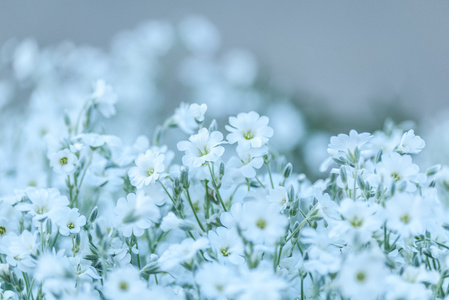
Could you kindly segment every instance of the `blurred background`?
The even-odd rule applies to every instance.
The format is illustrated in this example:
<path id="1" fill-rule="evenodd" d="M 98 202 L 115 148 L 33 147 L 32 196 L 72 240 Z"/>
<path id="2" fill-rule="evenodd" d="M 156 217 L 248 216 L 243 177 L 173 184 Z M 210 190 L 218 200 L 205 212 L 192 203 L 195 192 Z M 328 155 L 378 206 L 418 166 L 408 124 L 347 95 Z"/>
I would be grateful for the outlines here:
<path id="1" fill-rule="evenodd" d="M 449 143 L 449 41 L 449 1 L 233 1 L 213 2 L 184 0 L 179 2 L 134 0 L 126 3 L 122 1 L 11 1 L 3 2 L 0 9 L 0 42 L 3 60 L 0 81 L 0 107 L 5 111 L 14 105 L 4 103 L 30 103 L 40 107 L 48 98 L 71 103 L 63 108 L 75 106 L 66 98 L 77 98 L 73 91 L 76 87 L 86 94 L 94 78 L 101 76 L 115 85 L 122 100 L 123 111 L 132 113 L 129 103 L 148 103 L 154 115 L 164 112 L 167 116 L 182 101 L 207 103 L 212 116 L 218 118 L 241 111 L 257 110 L 268 115 L 277 135 L 273 140 L 289 158 L 301 157 L 300 167 L 312 173 L 323 158 L 330 136 L 353 129 L 372 132 L 383 127 L 386 118 L 398 123 L 409 119 L 418 124 L 417 133 L 422 134 L 430 148 L 439 149 Z M 447 153 L 433 149 L 428 156 L 449 162 Z M 140 130 L 141 123 L 128 131 L 150 135 L 151 130 Z M 148 118 L 146 126 L 152 128 L 161 120 Z M 66 87 L 64 92 L 55 93 L 55 84 Z M 148 87 L 144 92 L 135 92 L 138 85 Z M 42 83 L 42 74 L 52 79 Z M 142 120 L 151 114 L 142 110 Z M 44 67 L 33 61 L 47 61 Z M 313 150 L 322 147 L 321 155 Z M 12 71 L 14 79 L 8 79 Z"/>

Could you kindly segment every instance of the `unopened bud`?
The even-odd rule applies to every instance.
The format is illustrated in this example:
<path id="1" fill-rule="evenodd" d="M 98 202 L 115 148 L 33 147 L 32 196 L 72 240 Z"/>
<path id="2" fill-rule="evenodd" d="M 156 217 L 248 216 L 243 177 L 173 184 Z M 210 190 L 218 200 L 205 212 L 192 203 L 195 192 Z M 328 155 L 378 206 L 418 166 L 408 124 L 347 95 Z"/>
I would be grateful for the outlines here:
<path id="1" fill-rule="evenodd" d="M 290 163 L 288 163 L 284 168 L 283 172 L 283 176 L 285 179 L 289 178 L 290 174 L 291 175 L 293 168 L 292 164 Z"/>
<path id="2" fill-rule="evenodd" d="M 209 127 L 209 132 L 212 132 L 217 131 L 218 127 L 217 123 L 215 119 L 213 119 Z"/>
<path id="3" fill-rule="evenodd" d="M 98 215 L 98 208 L 96 205 L 91 212 L 88 219 L 89 219 L 89 222 L 92 223 L 95 221 Z"/>
<path id="4" fill-rule="evenodd" d="M 183 166 L 181 169 L 180 182 L 182 186 L 184 189 L 188 189 L 189 187 L 188 169 L 188 168 Z"/>

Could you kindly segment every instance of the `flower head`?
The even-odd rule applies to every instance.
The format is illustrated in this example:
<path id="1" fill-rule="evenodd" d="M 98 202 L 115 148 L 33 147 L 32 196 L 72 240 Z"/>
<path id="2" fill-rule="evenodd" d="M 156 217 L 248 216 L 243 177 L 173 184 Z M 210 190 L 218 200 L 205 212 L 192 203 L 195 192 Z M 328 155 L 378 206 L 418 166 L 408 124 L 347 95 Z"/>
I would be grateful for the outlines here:
<path id="1" fill-rule="evenodd" d="M 248 113 L 241 113 L 236 116 L 238 117 L 230 117 L 229 120 L 230 125 L 226 125 L 226 129 L 232 133 L 227 135 L 227 139 L 230 144 L 238 143 L 240 145 L 249 145 L 254 148 L 260 147 L 266 144 L 273 134 L 273 129 L 268 126 L 269 121 L 268 117 L 264 116 L 260 117 L 258 113 L 252 111 Z"/>
<path id="2" fill-rule="evenodd" d="M 131 184 L 135 186 L 140 189 L 145 185 L 149 185 L 149 184 L 158 180 L 161 173 L 165 171 L 164 160 L 165 157 L 164 154 L 155 153 L 150 149 L 144 154 L 140 154 L 135 161 L 136 167 L 131 168 L 128 173 L 131 180 Z"/>
<path id="3" fill-rule="evenodd" d="M 184 141 L 178 142 L 177 147 L 179 151 L 185 151 L 185 154 L 182 159 L 184 165 L 190 168 L 197 168 L 208 162 L 215 162 L 223 155 L 224 151 L 224 147 L 220 146 L 223 142 L 223 136 L 220 131 L 216 131 L 209 133 L 208 129 L 204 128 L 199 130 L 198 134 L 189 137 L 189 141 Z"/>

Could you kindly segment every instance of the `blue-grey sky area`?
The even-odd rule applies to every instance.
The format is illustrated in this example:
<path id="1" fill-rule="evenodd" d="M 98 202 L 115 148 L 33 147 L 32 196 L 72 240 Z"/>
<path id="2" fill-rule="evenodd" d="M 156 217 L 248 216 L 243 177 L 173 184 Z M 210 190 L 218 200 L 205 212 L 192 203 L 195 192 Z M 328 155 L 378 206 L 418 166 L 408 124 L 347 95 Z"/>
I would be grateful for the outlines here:
<path id="1" fill-rule="evenodd" d="M 372 106 L 368 105 L 368 101 L 400 101 L 400 106 L 417 119 L 449 107 L 449 1 L 255 1 L 148 1 L 138 0 L 128 1 L 102 0 L 92 1 L 3 1 L 0 8 L 0 44 L 11 38 L 34 37 L 41 46 L 57 43 L 64 40 L 71 40 L 75 43 L 106 47 L 114 34 L 121 30 L 130 29 L 147 20 L 160 19 L 176 21 L 187 15 L 198 14 L 205 16 L 215 24 L 221 34 L 224 47 L 243 47 L 253 52 L 281 86 L 287 89 L 299 90 L 327 102 L 329 108 L 345 117 L 364 118 L 369 115 Z"/>

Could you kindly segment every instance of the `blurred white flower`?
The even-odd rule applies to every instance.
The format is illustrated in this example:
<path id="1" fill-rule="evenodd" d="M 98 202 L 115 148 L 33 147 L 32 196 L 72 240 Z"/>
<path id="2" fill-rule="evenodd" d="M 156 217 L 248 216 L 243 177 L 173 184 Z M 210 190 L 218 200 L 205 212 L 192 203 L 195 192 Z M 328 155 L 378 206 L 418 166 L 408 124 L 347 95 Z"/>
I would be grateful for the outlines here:
<path id="1" fill-rule="evenodd" d="M 91 95 L 94 105 L 105 118 L 109 118 L 115 115 L 116 111 L 114 106 L 117 101 L 117 96 L 112 87 L 103 80 L 98 80 L 95 84 L 93 93 Z"/>
<path id="2" fill-rule="evenodd" d="M 168 271 L 177 266 L 178 264 L 189 261 L 193 258 L 197 251 L 205 249 L 209 247 L 209 243 L 208 239 L 204 238 L 199 238 L 196 240 L 191 239 L 193 238 L 188 238 L 183 240 L 180 244 L 173 244 L 160 256 L 159 260 L 160 268 L 165 271 Z"/>
<path id="3" fill-rule="evenodd" d="M 272 206 L 268 206 L 266 202 L 262 200 L 257 201 L 252 201 L 245 203 L 240 217 L 239 224 L 242 230 L 243 236 L 248 240 L 256 244 L 261 244 L 274 245 L 281 237 L 285 235 L 285 228 L 287 224 L 287 219 L 285 215 L 280 214 L 278 209 Z"/>
<path id="4" fill-rule="evenodd" d="M 384 293 L 385 289 L 385 280 L 387 273 L 383 259 L 380 255 L 376 253 L 365 252 L 358 254 L 351 254 L 343 262 L 337 279 L 339 287 L 343 296 L 355 300 L 359 299 L 363 300 L 372 299 L 376 299 Z"/>
<path id="5" fill-rule="evenodd" d="M 118 201 L 114 211 L 117 223 L 122 232 L 125 237 L 131 237 L 132 234 L 137 237 L 143 236 L 144 231 L 160 218 L 160 213 L 158 208 L 141 189 L 137 194 L 132 193 L 128 194 L 126 198 L 120 198 Z"/>
<path id="6" fill-rule="evenodd" d="M 213 249 L 217 255 L 218 261 L 224 263 L 229 262 L 233 264 L 240 265 L 244 263 L 243 252 L 243 243 L 236 230 L 232 229 L 227 229 L 224 227 L 218 227 L 215 232 L 212 230 L 208 232 L 208 236 L 210 244 L 211 249 Z"/>
<path id="7" fill-rule="evenodd" d="M 108 299 L 115 300 L 128 300 L 137 299 L 147 292 L 146 285 L 144 280 L 140 278 L 140 274 L 139 270 L 134 267 L 130 266 L 125 266 L 127 267 L 120 268 L 113 271 L 108 275 L 107 279 L 104 284 L 103 292 Z"/>
<path id="8" fill-rule="evenodd" d="M 237 280 L 236 275 L 231 269 L 223 265 L 216 263 L 205 263 L 198 271 L 195 276 L 195 279 L 200 288 L 202 295 L 210 299 L 225 300 L 234 298 L 234 294 L 229 292 L 229 287 Z"/>

